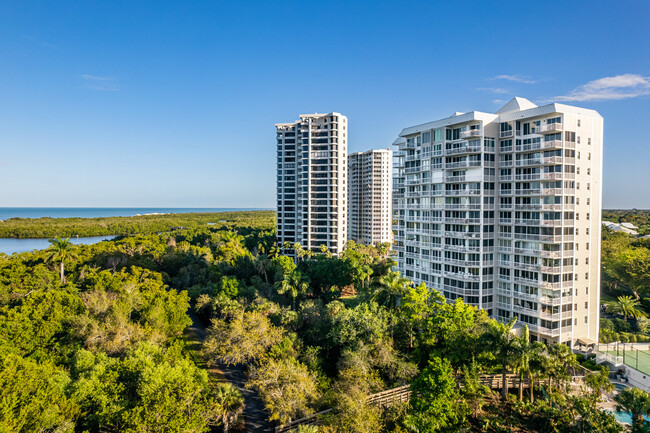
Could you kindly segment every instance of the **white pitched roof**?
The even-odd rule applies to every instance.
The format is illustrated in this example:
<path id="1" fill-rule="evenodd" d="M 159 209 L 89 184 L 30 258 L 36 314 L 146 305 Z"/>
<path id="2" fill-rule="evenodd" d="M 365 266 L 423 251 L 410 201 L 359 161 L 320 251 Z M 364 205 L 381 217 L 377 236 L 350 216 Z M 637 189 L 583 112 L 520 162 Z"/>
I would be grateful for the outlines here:
<path id="1" fill-rule="evenodd" d="M 512 98 L 509 102 L 496 112 L 496 114 L 501 114 L 509 112 L 527 110 L 525 109 L 535 108 L 538 106 L 533 103 L 525 98 L 517 97 Z"/>

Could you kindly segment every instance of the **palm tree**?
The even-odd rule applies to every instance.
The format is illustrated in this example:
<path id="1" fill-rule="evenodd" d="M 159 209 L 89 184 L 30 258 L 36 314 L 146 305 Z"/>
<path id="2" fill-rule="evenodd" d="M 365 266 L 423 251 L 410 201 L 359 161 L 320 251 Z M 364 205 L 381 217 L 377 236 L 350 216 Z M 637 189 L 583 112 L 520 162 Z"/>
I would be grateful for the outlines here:
<path id="1" fill-rule="evenodd" d="M 516 335 L 512 331 L 517 319 L 515 316 L 506 324 L 496 321 L 491 321 L 489 327 L 486 337 L 497 361 L 502 366 L 502 396 L 503 400 L 507 400 L 507 370 L 513 362 L 516 357 L 518 343 Z"/>
<path id="2" fill-rule="evenodd" d="M 545 373 L 546 361 L 548 357 L 545 344 L 538 342 L 533 342 L 530 348 L 528 367 L 528 378 L 530 386 L 530 404 L 534 403 L 534 384 L 536 379 Z"/>
<path id="3" fill-rule="evenodd" d="M 534 343 L 530 341 L 529 327 L 525 324 L 521 336 L 518 337 L 516 341 L 516 354 L 515 371 L 519 373 L 519 401 L 523 401 L 523 384 L 525 375 L 531 372 L 531 366 L 530 361 L 535 349 Z M 532 379 L 530 381 L 531 395 L 533 391 L 532 386 Z"/>
<path id="4" fill-rule="evenodd" d="M 377 290 L 376 290 L 371 299 L 376 300 L 381 304 L 391 308 L 396 308 L 399 302 L 399 300 L 403 295 L 406 287 L 411 284 L 410 280 L 401 276 L 399 272 L 390 271 L 389 273 L 379 278 Z"/>
<path id="5" fill-rule="evenodd" d="M 320 251 L 325 257 L 330 258 L 332 257 L 332 254 L 328 247 L 324 244 L 321 244 L 319 248 Z"/>
<path id="6" fill-rule="evenodd" d="M 223 383 L 218 386 L 215 391 L 215 399 L 219 406 L 218 416 L 223 426 L 224 433 L 228 432 L 232 422 L 236 420 L 238 416 L 243 410 L 244 404 L 244 400 L 240 392 L 230 383 Z"/>
<path id="7" fill-rule="evenodd" d="M 300 271 L 295 270 L 284 276 L 283 280 L 276 283 L 277 291 L 280 294 L 288 293 L 292 299 L 292 309 L 295 310 L 295 305 L 296 299 L 299 295 L 303 295 L 307 293 L 309 289 L 309 281 L 304 277 Z"/>
<path id="8" fill-rule="evenodd" d="M 626 388 L 615 397 L 617 404 L 616 411 L 622 411 L 631 412 L 633 421 L 632 428 L 632 432 L 640 432 L 644 431 L 644 415 L 650 415 L 650 394 L 638 388 Z"/>
<path id="9" fill-rule="evenodd" d="M 47 259 L 48 262 L 59 262 L 60 268 L 60 278 L 63 285 L 66 281 L 64 271 L 64 262 L 67 260 L 76 260 L 75 246 L 69 240 L 69 238 L 62 239 L 57 237 L 57 238 L 48 240 L 50 247 L 48 247 L 49 255 Z"/>
<path id="10" fill-rule="evenodd" d="M 590 405 L 592 412 L 597 410 L 597 406 L 601 399 L 603 390 L 610 393 L 614 388 L 614 384 L 609 379 L 608 370 L 605 371 L 599 370 L 598 371 L 590 374 L 584 377 L 584 383 L 591 392 L 586 394 L 588 404 Z"/>
<path id="11" fill-rule="evenodd" d="M 564 344 L 560 344 L 554 343 L 548 349 L 548 356 L 545 357 L 544 368 L 545 372 L 548 376 L 548 387 L 551 388 L 553 383 L 553 378 L 557 382 L 559 387 L 569 379 L 568 368 L 575 367 L 578 363 L 575 355 L 572 351 L 570 347 Z"/>
<path id="12" fill-rule="evenodd" d="M 255 261 L 255 265 L 259 274 L 264 277 L 267 284 L 269 283 L 268 276 L 268 270 L 271 265 L 271 263 L 267 256 L 263 254 L 261 254 L 256 257 Z"/>
<path id="13" fill-rule="evenodd" d="M 625 321 L 629 317 L 627 316 L 637 318 L 647 316 L 640 307 L 639 309 L 640 304 L 639 300 L 635 299 L 631 296 L 619 296 L 617 301 L 609 306 L 609 311 L 623 315 Z"/>

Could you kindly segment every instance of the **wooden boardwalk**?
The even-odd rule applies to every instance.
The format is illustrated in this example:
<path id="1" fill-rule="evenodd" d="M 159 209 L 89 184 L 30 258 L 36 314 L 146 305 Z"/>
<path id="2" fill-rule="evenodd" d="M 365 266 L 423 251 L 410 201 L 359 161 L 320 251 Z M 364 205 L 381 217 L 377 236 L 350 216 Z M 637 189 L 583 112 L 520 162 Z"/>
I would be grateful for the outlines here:
<path id="1" fill-rule="evenodd" d="M 411 399 L 412 392 L 409 385 L 405 385 L 399 387 L 387 390 L 368 396 L 366 400 L 368 404 L 384 407 L 388 407 L 397 402 L 407 402 Z M 291 422 L 280 426 L 275 427 L 275 433 L 286 433 L 297 430 L 300 425 L 319 425 L 320 417 L 332 411 L 331 408 Z M 485 374 L 479 376 L 479 382 L 493 390 L 502 390 L 503 380 L 502 374 Z M 521 381 L 518 374 L 506 374 L 506 389 L 518 389 Z M 582 367 L 569 371 L 573 380 L 582 380 L 583 377 L 591 372 Z M 459 387 L 463 389 L 462 376 L 456 376 L 455 379 Z M 524 388 L 530 388 L 530 381 L 524 378 L 523 383 Z M 534 381 L 534 386 L 539 386 L 544 384 L 543 380 L 539 379 Z"/>

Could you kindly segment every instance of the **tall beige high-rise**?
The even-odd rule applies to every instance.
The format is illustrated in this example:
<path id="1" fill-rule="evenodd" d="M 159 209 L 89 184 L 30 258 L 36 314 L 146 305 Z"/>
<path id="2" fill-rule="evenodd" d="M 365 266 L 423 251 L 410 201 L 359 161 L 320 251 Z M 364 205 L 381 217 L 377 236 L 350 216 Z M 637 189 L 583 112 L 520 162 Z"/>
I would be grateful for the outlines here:
<path id="1" fill-rule="evenodd" d="M 568 343 L 598 341 L 600 290 L 601 181 L 603 137 L 603 119 L 596 111 L 560 104 L 536 105 L 524 98 L 514 98 L 494 114 L 481 112 L 457 113 L 447 118 L 403 129 L 395 143 L 399 150 L 395 154 L 397 170 L 394 183 L 394 231 L 399 271 L 416 283 L 422 282 L 442 292 L 447 299 L 463 298 L 465 302 L 485 309 L 493 317 L 506 322 L 516 315 L 519 324 L 527 324 L 534 340 Z"/>
<path id="2" fill-rule="evenodd" d="M 381 243 L 390 243 L 392 239 L 392 152 L 389 148 L 349 154 L 348 160 L 348 238 L 356 242 L 367 245 Z"/>
<path id="3" fill-rule="evenodd" d="M 335 255 L 343 251 L 347 236 L 347 117 L 335 112 L 324 114 L 302 114 L 296 122 L 276 124 L 277 141 L 277 231 L 279 243 L 300 243 L 304 249 L 318 251 L 323 244 Z"/>

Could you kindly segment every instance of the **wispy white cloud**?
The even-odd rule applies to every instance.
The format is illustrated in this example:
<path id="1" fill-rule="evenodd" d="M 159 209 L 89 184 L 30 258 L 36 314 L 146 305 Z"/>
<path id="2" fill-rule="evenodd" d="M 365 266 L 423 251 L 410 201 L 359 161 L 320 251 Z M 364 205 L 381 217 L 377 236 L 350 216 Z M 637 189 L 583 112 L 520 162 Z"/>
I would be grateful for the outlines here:
<path id="1" fill-rule="evenodd" d="M 83 81 L 82 88 L 93 90 L 102 91 L 116 91 L 120 90 L 120 86 L 116 83 L 114 78 L 110 77 L 106 77 L 87 74 L 83 74 L 79 76 Z"/>
<path id="2" fill-rule="evenodd" d="M 513 75 L 501 74 L 503 75 L 498 75 L 494 77 L 490 78 L 490 80 L 505 80 L 519 83 L 528 84 L 533 84 L 537 81 L 532 80 L 530 77 L 519 75 Z"/>
<path id="3" fill-rule="evenodd" d="M 610 77 L 605 77 L 591 81 L 584 85 L 578 87 L 565 95 L 552 98 L 553 101 L 593 101 L 618 100 L 650 95 L 650 77 L 646 77 L 638 74 L 623 74 Z"/>
<path id="4" fill-rule="evenodd" d="M 500 99 L 497 99 L 493 100 L 493 103 L 498 104 L 502 104 L 506 102 L 505 100 Z"/>
<path id="5" fill-rule="evenodd" d="M 486 91 L 496 94 L 508 94 L 512 92 L 508 90 L 503 88 L 478 88 L 475 90 Z"/>

